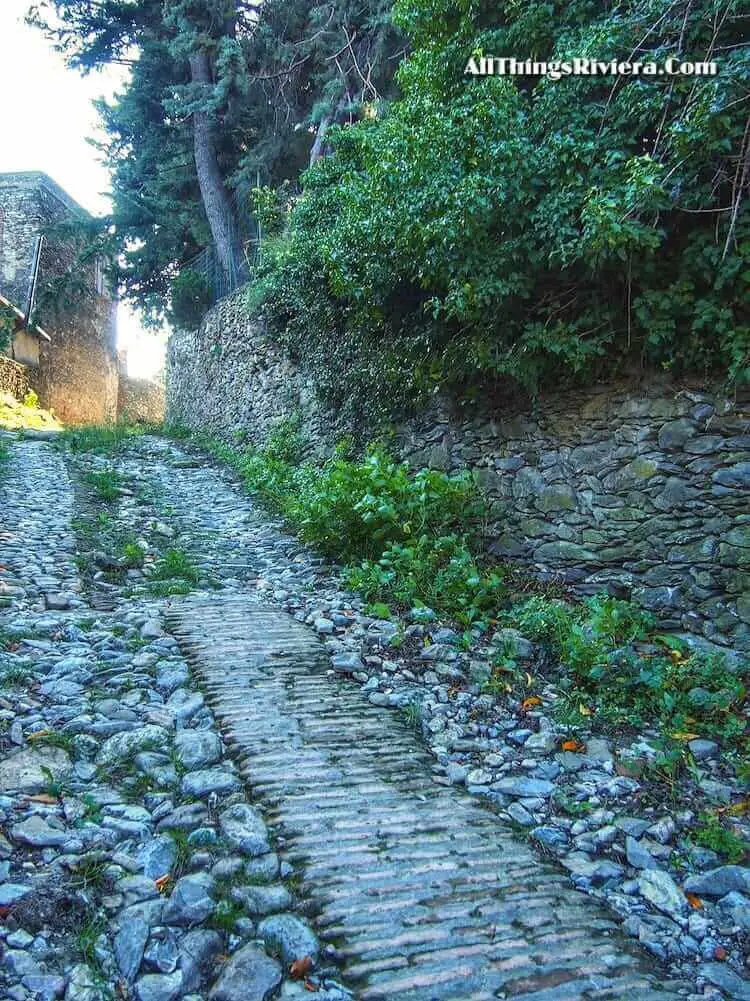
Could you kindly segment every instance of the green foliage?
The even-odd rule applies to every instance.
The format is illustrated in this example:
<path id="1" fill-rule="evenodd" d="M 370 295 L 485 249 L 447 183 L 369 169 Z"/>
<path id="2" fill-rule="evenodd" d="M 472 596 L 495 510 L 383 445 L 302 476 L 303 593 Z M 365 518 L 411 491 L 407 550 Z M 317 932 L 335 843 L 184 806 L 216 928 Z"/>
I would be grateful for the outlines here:
<path id="1" fill-rule="evenodd" d="M 240 452 L 199 435 L 197 441 L 219 459 L 232 465 L 244 479 L 246 486 L 272 510 L 282 514 L 303 540 L 325 555 L 349 565 L 349 582 L 374 603 L 372 614 L 390 616 L 389 601 L 407 604 L 426 603 L 467 624 L 486 617 L 506 595 L 501 572 L 484 567 L 478 555 L 485 509 L 474 479 L 467 473 L 452 475 L 430 469 L 410 470 L 407 463 L 394 461 L 382 447 L 373 446 L 359 459 L 349 457 L 350 443 L 345 441 L 324 464 L 299 462 L 304 449 L 297 416 L 279 422 L 270 432 L 265 448 Z"/>
<path id="2" fill-rule="evenodd" d="M 745 127 L 750 66 L 740 27 L 740 0 L 729 0 L 719 15 L 714 0 L 638 0 L 594 9 L 588 0 L 550 6 L 547 2 L 489 4 L 486 0 L 397 0 L 393 16 L 414 45 L 398 73 L 403 95 L 377 118 L 329 131 L 332 153 L 307 173 L 284 239 L 267 242 L 251 300 L 253 308 L 261 304 L 276 337 L 310 365 L 325 396 L 357 416 L 365 403 L 378 415 L 427 399 L 446 384 L 470 398 L 511 378 L 533 394 L 540 386 L 584 381 L 644 364 L 680 372 L 718 370 L 739 382 L 750 376 L 750 224 L 739 173 L 748 148 Z M 577 56 L 662 62 L 677 50 L 687 60 L 720 59 L 716 77 L 569 77 L 561 81 L 500 77 L 466 79 L 462 71 L 470 53 L 549 60 Z"/>
<path id="3" fill-rule="evenodd" d="M 213 293 L 209 282 L 201 273 L 187 268 L 179 273 L 172 283 L 171 288 L 171 310 L 170 319 L 173 324 L 184 329 L 192 330 L 198 327 L 203 316 L 212 303 L 213 299 Z"/>
<path id="4" fill-rule="evenodd" d="M 161 557 L 156 561 L 150 571 L 150 578 L 155 581 L 172 581 L 176 579 L 195 586 L 199 580 L 199 573 L 188 553 L 178 547 L 171 547 L 165 551 Z"/>
<path id="5" fill-rule="evenodd" d="M 640 726 L 655 719 L 668 737 L 693 731 L 741 745 L 745 739 L 746 722 L 741 712 L 750 676 L 750 667 L 721 655 L 689 650 L 681 640 L 656 634 L 652 618 L 634 605 L 606 596 L 596 596 L 579 605 L 535 596 L 503 613 L 500 619 L 542 645 L 571 673 L 563 679 L 564 704 L 562 712 L 581 721 L 580 708 L 593 705 L 597 720 Z"/>
<path id="6" fill-rule="evenodd" d="M 122 487 L 122 477 L 113 467 L 96 472 L 90 472 L 86 474 L 86 480 L 95 490 L 99 499 L 105 502 L 112 502 L 120 496 L 120 491 Z"/>
<path id="7" fill-rule="evenodd" d="M 133 436 L 147 433 L 148 428 L 140 425 L 116 424 L 94 425 L 82 428 L 65 430 L 58 437 L 59 442 L 74 452 L 92 452 L 100 454 L 115 451 L 126 445 Z"/>
<path id="8" fill-rule="evenodd" d="M 127 542 L 122 548 L 121 561 L 124 567 L 128 569 L 139 569 L 143 567 L 145 556 L 143 548 L 135 542 Z"/>
<path id="9" fill-rule="evenodd" d="M 702 813 L 698 819 L 700 825 L 693 835 L 693 840 L 699 845 L 715 852 L 726 859 L 730 863 L 735 864 L 743 862 L 750 851 L 750 845 L 742 838 L 726 827 L 716 815 L 708 813 Z"/>
<path id="10" fill-rule="evenodd" d="M 383 451 L 374 448 L 361 462 L 334 457 L 321 468 L 310 466 L 302 469 L 295 479 L 297 492 L 286 501 L 283 510 L 297 527 L 301 538 L 326 554 L 346 561 L 378 558 L 389 547 L 437 537 L 458 527 L 477 530 L 481 511 L 478 494 L 469 474 L 450 476 L 434 470 L 422 469 L 411 475 L 408 464 L 394 461 Z"/>
<path id="11" fill-rule="evenodd" d="M 366 561 L 349 572 L 349 584 L 371 600 L 392 600 L 411 606 L 420 601 L 465 625 L 482 619 L 502 605 L 507 596 L 502 573 L 485 569 L 470 549 L 464 537 L 453 535 L 432 536 L 424 534 L 407 544 L 390 541 L 380 559 Z"/>

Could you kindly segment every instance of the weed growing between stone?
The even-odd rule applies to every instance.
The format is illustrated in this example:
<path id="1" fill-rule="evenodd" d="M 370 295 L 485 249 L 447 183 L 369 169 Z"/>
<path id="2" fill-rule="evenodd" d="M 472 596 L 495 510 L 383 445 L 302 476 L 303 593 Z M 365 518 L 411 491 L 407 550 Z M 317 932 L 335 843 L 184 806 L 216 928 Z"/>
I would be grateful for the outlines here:
<path id="1" fill-rule="evenodd" d="M 750 668 L 739 660 L 689 647 L 684 639 L 660 634 L 653 618 L 636 606 L 603 594 L 582 602 L 566 600 L 526 579 L 511 567 L 490 562 L 482 549 L 483 503 L 477 485 L 469 474 L 450 475 L 426 468 L 412 473 L 407 464 L 394 461 L 381 447 L 371 447 L 361 459 L 351 458 L 346 442 L 323 465 L 304 461 L 298 423 L 292 419 L 277 424 L 264 448 L 235 449 L 206 436 L 170 428 L 176 437 L 188 439 L 240 473 L 246 486 L 269 510 L 281 514 L 302 540 L 346 566 L 347 581 L 387 617 L 392 611 L 425 606 L 461 626 L 467 635 L 499 625 L 513 629 L 537 645 L 560 690 L 557 713 L 573 730 L 595 720 L 606 728 L 657 726 L 662 744 L 655 767 L 661 768 L 666 779 L 682 766 L 685 745 L 697 737 L 717 738 L 738 763 L 749 751 L 745 697 Z M 531 688 L 537 681 L 510 648 L 500 647 L 486 690 L 494 696 Z"/>

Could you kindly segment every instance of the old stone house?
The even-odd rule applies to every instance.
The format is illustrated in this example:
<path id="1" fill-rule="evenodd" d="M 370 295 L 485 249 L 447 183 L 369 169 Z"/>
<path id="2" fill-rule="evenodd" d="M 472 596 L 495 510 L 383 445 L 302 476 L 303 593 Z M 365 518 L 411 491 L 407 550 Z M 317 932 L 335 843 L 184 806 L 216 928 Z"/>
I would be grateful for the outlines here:
<path id="1" fill-rule="evenodd" d="M 52 409 L 64 423 L 99 423 L 113 420 L 117 417 L 118 373 L 116 344 L 115 299 L 104 285 L 104 260 L 93 256 L 82 263 L 76 243 L 65 224 L 90 218 L 84 209 L 45 173 L 40 172 L 0 173 L 0 295 L 15 308 L 16 328 L 5 353 L 25 367 L 29 385 L 36 391 L 43 406 Z M 35 280 L 35 309 L 32 323 L 28 315 Z"/>

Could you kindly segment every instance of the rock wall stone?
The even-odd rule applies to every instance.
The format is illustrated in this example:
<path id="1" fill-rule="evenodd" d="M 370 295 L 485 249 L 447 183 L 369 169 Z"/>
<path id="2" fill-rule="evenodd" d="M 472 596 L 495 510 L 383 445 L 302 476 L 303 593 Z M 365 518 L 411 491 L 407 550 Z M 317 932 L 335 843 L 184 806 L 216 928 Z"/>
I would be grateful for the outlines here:
<path id="1" fill-rule="evenodd" d="M 496 554 L 522 562 L 543 578 L 558 578 L 583 595 L 603 591 L 630 598 L 655 612 L 665 627 L 685 630 L 724 645 L 750 650 L 750 403 L 726 398 L 709 386 L 680 386 L 663 379 L 639 385 L 608 386 L 549 396 L 527 407 L 480 409 L 469 416 L 449 399 L 396 429 L 398 451 L 415 466 L 426 465 L 451 471 L 463 468 L 475 470 L 491 505 L 488 543 Z M 309 375 L 268 339 L 261 325 L 244 315 L 241 292 L 216 305 L 197 332 L 176 331 L 170 340 L 167 362 L 167 419 L 235 441 L 238 436 L 259 445 L 275 422 L 295 410 L 302 413 L 304 431 L 316 451 L 325 452 L 347 428 L 316 397 Z"/>
<path id="2" fill-rule="evenodd" d="M 25 308 L 36 237 L 45 234 L 39 274 L 40 287 L 74 270 L 78 283 L 75 304 L 41 311 L 37 321 L 51 337 L 51 342 L 39 341 L 39 362 L 30 373 L 30 381 L 44 407 L 53 411 L 60 420 L 69 424 L 109 422 L 115 419 L 117 408 L 117 370 L 114 301 L 103 286 L 102 262 L 94 259 L 82 266 L 78 261 L 74 245 L 59 232 L 59 224 L 75 218 L 87 218 L 87 213 L 48 176 L 40 172 L 0 174 L 0 291 L 21 309 Z"/>
<path id="3" fill-rule="evenodd" d="M 164 419 L 165 413 L 165 389 L 163 384 L 146 379 L 139 379 L 128 376 L 121 372 L 119 376 L 117 403 L 117 419 L 129 422 L 161 423 Z"/>
<path id="4" fill-rule="evenodd" d="M 0 354 L 0 391 L 9 393 L 17 399 L 22 400 L 28 391 L 29 385 L 27 369 L 22 365 L 10 358 Z"/>

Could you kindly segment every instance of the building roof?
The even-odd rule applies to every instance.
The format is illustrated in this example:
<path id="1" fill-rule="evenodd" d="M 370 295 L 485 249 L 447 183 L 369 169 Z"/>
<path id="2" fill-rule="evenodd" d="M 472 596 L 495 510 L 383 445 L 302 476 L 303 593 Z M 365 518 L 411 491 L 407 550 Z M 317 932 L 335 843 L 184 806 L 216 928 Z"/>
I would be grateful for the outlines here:
<path id="1" fill-rule="evenodd" d="M 22 171 L 14 172 L 0 173 L 0 185 L 9 181 L 11 185 L 24 184 L 29 187 L 42 188 L 54 197 L 70 211 L 79 215 L 90 217 L 90 213 L 85 209 L 74 199 L 55 181 L 47 173 L 40 171 Z"/>
<path id="2" fill-rule="evenodd" d="M 24 329 L 29 333 L 51 343 L 51 337 L 39 326 L 32 324 L 24 327 L 24 313 L 9 300 L 0 293 L 0 304 L 13 312 L 19 322 L 19 329 Z"/>

